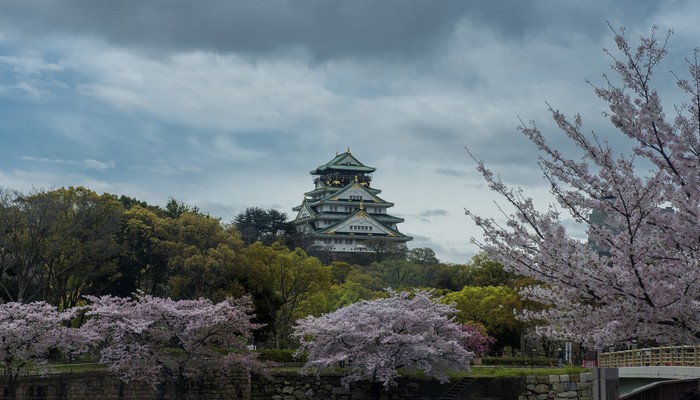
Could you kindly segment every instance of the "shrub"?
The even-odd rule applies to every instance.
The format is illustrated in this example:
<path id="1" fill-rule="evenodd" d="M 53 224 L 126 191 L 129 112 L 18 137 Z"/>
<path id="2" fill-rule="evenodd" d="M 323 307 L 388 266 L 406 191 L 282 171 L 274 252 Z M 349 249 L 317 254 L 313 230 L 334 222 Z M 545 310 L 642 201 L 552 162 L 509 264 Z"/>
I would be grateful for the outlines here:
<path id="1" fill-rule="evenodd" d="M 269 361 L 281 363 L 289 363 L 306 362 L 306 355 L 301 356 L 297 357 L 294 356 L 295 350 L 291 349 L 261 349 L 257 351 L 258 355 L 258 359 L 262 361 Z"/>
<path id="2" fill-rule="evenodd" d="M 555 358 L 543 357 L 485 357 L 481 359 L 482 365 L 505 366 L 528 366 L 548 367 L 553 365 L 557 365 L 557 361 Z"/>

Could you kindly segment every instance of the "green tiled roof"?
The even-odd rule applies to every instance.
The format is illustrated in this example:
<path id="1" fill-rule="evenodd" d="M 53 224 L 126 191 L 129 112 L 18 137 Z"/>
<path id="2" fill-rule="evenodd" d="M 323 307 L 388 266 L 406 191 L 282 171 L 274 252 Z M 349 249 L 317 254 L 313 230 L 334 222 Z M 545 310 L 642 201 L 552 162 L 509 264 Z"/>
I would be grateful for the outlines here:
<path id="1" fill-rule="evenodd" d="M 376 169 L 372 167 L 366 166 L 354 157 L 349 150 L 347 152 L 336 155 L 332 160 L 325 164 L 318 167 L 314 170 L 309 172 L 313 175 L 320 175 L 332 171 L 353 171 L 365 173 L 370 173 L 375 171 Z"/>

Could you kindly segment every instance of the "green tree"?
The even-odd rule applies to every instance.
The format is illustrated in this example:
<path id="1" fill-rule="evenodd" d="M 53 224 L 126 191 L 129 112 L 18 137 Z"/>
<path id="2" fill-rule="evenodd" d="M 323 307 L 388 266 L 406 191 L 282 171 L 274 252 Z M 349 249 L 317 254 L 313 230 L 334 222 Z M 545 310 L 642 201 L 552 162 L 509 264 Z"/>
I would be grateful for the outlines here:
<path id="1" fill-rule="evenodd" d="M 364 246 L 374 252 L 376 262 L 382 262 L 389 259 L 403 258 L 406 253 L 406 249 L 403 245 L 389 239 L 380 237 L 376 237 L 365 241 Z"/>
<path id="2" fill-rule="evenodd" d="M 279 240 L 286 240 L 292 235 L 295 230 L 291 223 L 287 221 L 287 215 L 276 210 L 272 209 L 264 210 L 257 207 L 251 207 L 236 216 L 233 222 L 237 229 L 238 229 L 245 244 L 249 245 L 259 241 L 265 244 L 270 245 Z"/>
<path id="3" fill-rule="evenodd" d="M 176 219 L 185 213 L 199 214 L 199 210 L 197 206 L 193 207 L 188 206 L 182 202 L 179 202 L 171 196 L 166 204 L 164 212 L 169 218 Z"/>
<path id="4" fill-rule="evenodd" d="M 456 320 L 461 323 L 468 324 L 478 323 L 487 328 L 488 334 L 498 340 L 493 348 L 502 348 L 508 346 L 519 349 L 522 334 L 525 328 L 524 324 L 515 317 L 523 310 L 523 301 L 515 289 L 504 286 L 487 286 L 483 287 L 467 286 L 457 292 L 448 293 L 443 301 L 455 304 L 458 310 Z"/>
<path id="5" fill-rule="evenodd" d="M 287 341 L 291 334 L 294 321 L 325 307 L 318 307 L 309 300 L 318 299 L 316 295 L 320 292 L 326 292 L 330 289 L 331 277 L 331 269 L 327 266 L 322 265 L 318 259 L 309 256 L 301 249 L 291 250 L 279 243 L 275 243 L 271 246 L 266 246 L 258 241 L 248 247 L 245 252 L 245 284 L 256 300 L 256 308 L 258 316 L 263 317 L 268 329 L 272 336 L 272 343 L 277 348 L 281 348 Z"/>
<path id="6" fill-rule="evenodd" d="M 327 309 L 322 312 L 332 312 L 340 308 L 344 307 L 362 300 L 370 300 L 386 296 L 386 291 L 375 291 L 353 280 L 348 280 L 340 284 L 334 284 L 330 289 L 329 297 L 327 301 Z"/>
<path id="7" fill-rule="evenodd" d="M 469 285 L 474 286 L 499 286 L 503 285 L 513 287 L 519 280 L 518 276 L 511 272 L 505 271 L 503 265 L 488 258 L 487 254 L 481 253 L 477 253 L 470 261 L 467 265 L 469 277 Z"/>
<path id="8" fill-rule="evenodd" d="M 168 261 L 169 277 L 168 294 L 175 299 L 185 299 L 208 298 L 219 302 L 227 297 L 239 297 L 244 294 L 244 288 L 240 282 L 243 277 L 244 251 L 243 243 L 238 232 L 235 228 L 222 226 L 219 220 L 206 216 L 188 211 L 181 214 L 172 222 L 173 240 L 180 244 L 179 253 L 171 257 Z"/>
<path id="9" fill-rule="evenodd" d="M 438 264 L 439 262 L 434 251 L 429 248 L 425 247 L 423 248 L 416 248 L 408 250 L 406 257 L 409 262 L 425 266 L 430 266 Z"/>
<path id="10" fill-rule="evenodd" d="M 63 243 L 46 259 L 47 289 L 45 298 L 63 310 L 77 305 L 83 295 L 101 295 L 110 291 L 119 278 L 117 266 L 119 252 L 118 235 L 123 214 L 123 208 L 113 195 L 105 194 L 99 195 L 93 191 L 82 187 L 74 188 L 61 188 L 50 193 L 57 201 L 65 205 L 64 211 L 61 215 L 62 228 L 59 228 L 59 236 L 66 235 L 58 241 Z"/>
<path id="11" fill-rule="evenodd" d="M 0 287 L 6 300 L 24 302 L 45 299 L 69 308 L 89 285 L 96 290 L 95 285 L 113 274 L 113 261 L 117 254 L 116 237 L 121 208 L 109 194 L 100 196 L 87 188 L 78 187 L 50 191 L 36 190 L 27 195 L 5 189 L 0 190 Z"/>
<path id="12" fill-rule="evenodd" d="M 172 232 L 172 219 L 159 216 L 154 210 L 137 205 L 125 211 L 122 236 L 122 259 L 120 263 L 120 269 L 127 277 L 123 288 L 128 292 L 123 295 L 127 295 L 136 290 L 141 290 L 147 294 L 158 296 L 165 294 L 169 275 L 168 264 L 170 257 L 179 254 L 181 246 L 175 241 Z"/>
<path id="13" fill-rule="evenodd" d="M 421 266 L 403 259 L 394 258 L 396 259 L 390 259 L 380 263 L 374 263 L 367 268 L 367 271 L 381 279 L 384 283 L 386 287 L 397 288 L 403 288 L 420 286 L 421 276 Z"/>

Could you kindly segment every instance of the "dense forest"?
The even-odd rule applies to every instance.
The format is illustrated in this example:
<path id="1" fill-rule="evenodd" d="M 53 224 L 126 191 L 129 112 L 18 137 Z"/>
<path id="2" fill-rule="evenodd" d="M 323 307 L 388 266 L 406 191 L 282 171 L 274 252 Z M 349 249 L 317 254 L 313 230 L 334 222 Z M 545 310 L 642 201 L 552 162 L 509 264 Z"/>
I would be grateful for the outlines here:
<path id="1" fill-rule="evenodd" d="M 52 190 L 36 190 L 27 194 L 0 188 L 0 297 L 6 302 L 24 302 L 45 301 L 61 309 L 83 304 L 86 296 L 130 296 L 136 293 L 179 300 L 205 298 L 215 301 L 249 294 L 253 298 L 257 322 L 266 326 L 257 332 L 256 341 L 259 346 L 279 348 L 289 347 L 295 321 L 310 315 L 321 315 L 358 301 L 385 297 L 387 288 L 402 290 L 417 288 L 430 289 L 457 305 L 459 322 L 480 326 L 497 340 L 494 349 L 519 348 L 527 327 L 515 315 L 525 306 L 516 289 L 530 282 L 503 270 L 502 266 L 479 254 L 464 264 L 441 263 L 430 248 L 384 251 L 354 259 L 334 259 L 332 255 L 310 249 L 307 253 L 282 212 L 250 207 L 229 222 L 204 214 L 197 208 L 171 199 L 165 206 L 153 205 L 123 195 L 99 194 L 85 187 L 71 187 Z"/>

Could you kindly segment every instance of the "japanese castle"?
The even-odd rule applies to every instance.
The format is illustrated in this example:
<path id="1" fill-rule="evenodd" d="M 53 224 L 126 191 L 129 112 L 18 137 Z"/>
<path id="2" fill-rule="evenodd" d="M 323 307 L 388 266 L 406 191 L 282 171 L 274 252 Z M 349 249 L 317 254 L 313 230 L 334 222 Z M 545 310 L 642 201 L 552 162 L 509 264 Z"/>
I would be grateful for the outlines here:
<path id="1" fill-rule="evenodd" d="M 404 219 L 387 214 L 387 210 L 394 205 L 378 196 L 381 190 L 371 187 L 372 174 L 375 168 L 364 165 L 352 155 L 349 151 L 337 155 L 327 163 L 309 172 L 314 178 L 315 189 L 305 194 L 302 204 L 292 209 L 298 214 L 292 222 L 296 229 L 312 242 L 313 247 L 332 252 L 372 252 L 371 244 L 381 242 L 406 249 L 406 242 L 413 238 L 398 232 L 397 225 Z"/>

